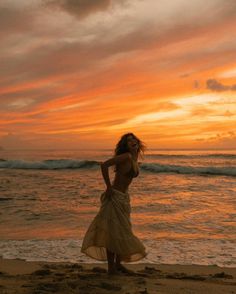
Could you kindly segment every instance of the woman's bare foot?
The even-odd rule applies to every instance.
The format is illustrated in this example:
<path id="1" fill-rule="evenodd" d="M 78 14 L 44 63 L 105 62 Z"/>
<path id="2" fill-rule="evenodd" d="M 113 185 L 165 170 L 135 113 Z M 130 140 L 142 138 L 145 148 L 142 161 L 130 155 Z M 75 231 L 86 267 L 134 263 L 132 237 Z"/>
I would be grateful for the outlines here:
<path id="1" fill-rule="evenodd" d="M 131 274 L 135 273 L 134 272 L 128 269 L 121 264 L 117 265 L 116 266 L 117 271 L 124 273 Z"/>

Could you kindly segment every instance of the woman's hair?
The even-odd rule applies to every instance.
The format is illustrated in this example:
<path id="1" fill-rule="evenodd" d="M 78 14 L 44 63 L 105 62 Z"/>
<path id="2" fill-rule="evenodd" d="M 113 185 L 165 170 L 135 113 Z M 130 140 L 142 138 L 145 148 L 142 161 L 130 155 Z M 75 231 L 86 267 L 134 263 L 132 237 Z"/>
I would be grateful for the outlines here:
<path id="1" fill-rule="evenodd" d="M 137 140 L 138 144 L 138 155 L 143 155 L 145 150 L 146 150 L 146 145 L 137 137 L 132 133 L 131 132 L 123 135 L 122 136 L 116 146 L 115 151 L 115 155 L 119 155 L 126 152 L 129 152 L 128 145 L 128 140 L 127 140 L 129 136 L 131 136 L 135 139 Z"/>

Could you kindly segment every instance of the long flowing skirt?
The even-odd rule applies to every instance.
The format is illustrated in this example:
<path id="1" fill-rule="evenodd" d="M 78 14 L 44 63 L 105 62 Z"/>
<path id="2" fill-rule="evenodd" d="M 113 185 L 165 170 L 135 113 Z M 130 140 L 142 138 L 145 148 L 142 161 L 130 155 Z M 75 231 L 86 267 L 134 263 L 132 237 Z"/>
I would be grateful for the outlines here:
<path id="1" fill-rule="evenodd" d="M 145 248 L 139 239 L 133 234 L 130 219 L 130 213 L 131 211 L 129 194 L 113 189 L 113 193 L 110 198 L 106 197 L 105 191 L 101 196 L 101 206 L 99 211 L 88 228 L 83 241 L 81 251 L 92 258 L 99 260 L 107 260 L 106 249 L 118 255 L 119 255 L 121 261 L 130 262 L 140 260 L 146 256 Z"/>

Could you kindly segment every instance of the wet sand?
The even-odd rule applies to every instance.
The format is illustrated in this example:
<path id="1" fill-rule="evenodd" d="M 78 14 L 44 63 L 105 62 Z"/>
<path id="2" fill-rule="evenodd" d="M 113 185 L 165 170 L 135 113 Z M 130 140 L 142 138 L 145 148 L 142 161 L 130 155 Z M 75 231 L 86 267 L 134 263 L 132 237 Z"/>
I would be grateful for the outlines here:
<path id="1" fill-rule="evenodd" d="M 135 294 L 160 293 L 183 294 L 203 293 L 226 294 L 236 294 L 236 268 L 223 268 L 216 266 L 180 265 L 134 264 L 125 264 L 127 268 L 133 271 L 133 273 L 110 276 L 107 275 L 106 264 L 97 263 L 91 264 L 54 263 L 38 262 L 27 262 L 23 260 L 14 260 L 0 259 L 0 293 L 5 294 L 20 293 L 37 294 L 53 293 L 66 294 L 72 293 L 93 294 L 110 293 Z"/>

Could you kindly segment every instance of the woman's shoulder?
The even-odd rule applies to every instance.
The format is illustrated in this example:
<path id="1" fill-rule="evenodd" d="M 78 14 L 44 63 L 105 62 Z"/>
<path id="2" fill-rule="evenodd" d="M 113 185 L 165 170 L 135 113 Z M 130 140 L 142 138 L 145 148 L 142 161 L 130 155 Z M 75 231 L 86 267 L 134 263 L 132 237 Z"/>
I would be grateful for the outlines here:
<path id="1" fill-rule="evenodd" d="M 115 156 L 115 160 L 117 165 L 121 165 L 119 164 L 123 165 L 123 164 L 132 160 L 132 155 L 128 152 L 126 152 Z"/>
<path id="2" fill-rule="evenodd" d="M 132 156 L 130 152 L 126 152 L 121 154 L 115 156 L 115 157 L 123 159 L 132 159 Z"/>
<path id="3" fill-rule="evenodd" d="M 132 155 L 128 152 L 124 153 L 121 154 L 117 155 L 116 155 L 113 157 L 109 159 L 104 162 L 101 163 L 101 166 L 110 166 L 115 164 L 116 165 L 122 164 L 122 163 L 130 160 L 131 158 L 132 160 Z"/>

